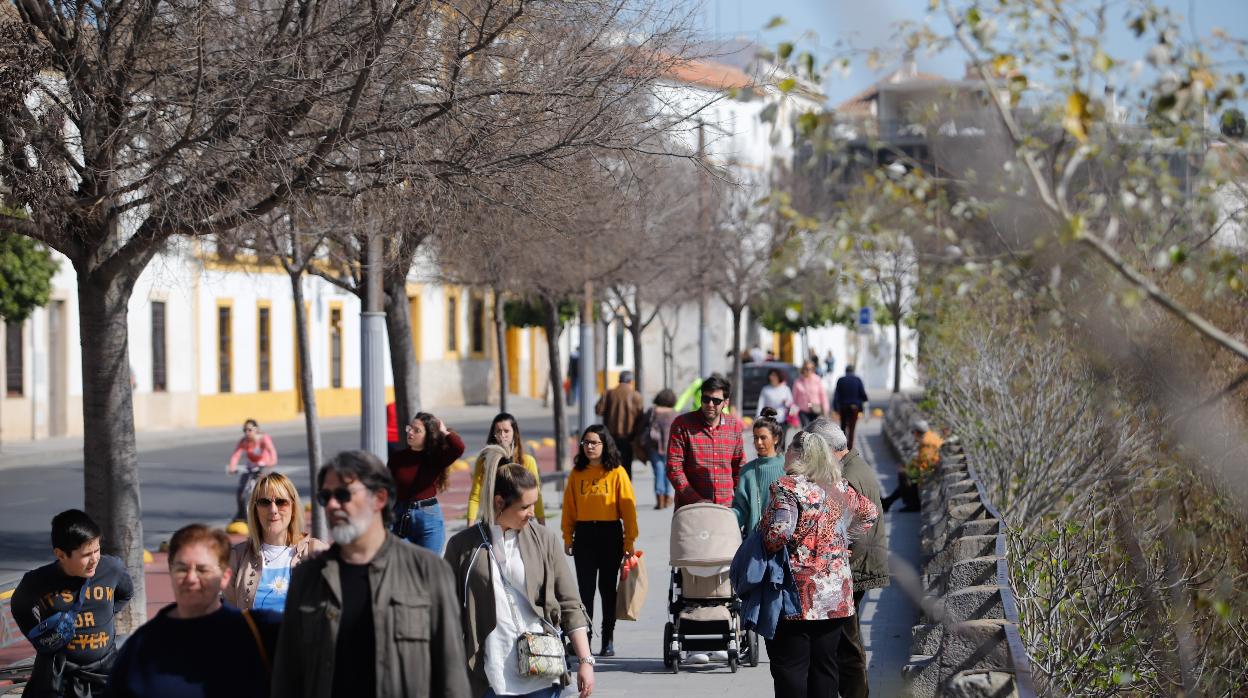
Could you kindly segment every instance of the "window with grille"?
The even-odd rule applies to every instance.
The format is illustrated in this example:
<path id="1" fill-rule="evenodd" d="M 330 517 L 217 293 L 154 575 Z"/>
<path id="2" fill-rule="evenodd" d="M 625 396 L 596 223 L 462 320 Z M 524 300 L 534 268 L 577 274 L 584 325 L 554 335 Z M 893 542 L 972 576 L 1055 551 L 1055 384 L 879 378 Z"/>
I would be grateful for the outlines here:
<path id="1" fill-rule="evenodd" d="M 5 327 L 5 337 L 6 341 L 5 358 L 6 394 L 12 397 L 20 397 L 24 394 L 23 337 L 23 322 L 6 322 Z"/>
<path id="2" fill-rule="evenodd" d="M 167 390 L 166 337 L 166 303 L 159 301 L 151 301 L 151 345 L 152 367 L 152 392 L 162 392 Z"/>
<path id="3" fill-rule="evenodd" d="M 218 393 L 232 393 L 232 309 L 228 306 L 219 306 L 217 310 L 218 350 Z"/>
<path id="4" fill-rule="evenodd" d="M 330 313 L 330 358 L 331 388 L 341 388 L 343 384 L 342 375 L 342 357 L 343 339 L 342 312 L 341 308 L 331 308 Z"/>
<path id="5" fill-rule="evenodd" d="M 458 319 L 457 298 L 451 295 L 447 299 L 447 352 L 458 352 L 458 335 L 457 331 L 458 327 Z"/>
<path id="6" fill-rule="evenodd" d="M 258 387 L 260 391 L 269 391 L 271 387 L 271 311 L 269 307 L 261 306 L 258 310 L 258 324 L 257 328 L 258 346 Z"/>
<path id="7" fill-rule="evenodd" d="M 485 303 L 483 297 L 475 296 L 471 299 L 470 314 L 470 338 L 471 352 L 478 354 L 484 353 L 486 333 L 485 324 Z"/>

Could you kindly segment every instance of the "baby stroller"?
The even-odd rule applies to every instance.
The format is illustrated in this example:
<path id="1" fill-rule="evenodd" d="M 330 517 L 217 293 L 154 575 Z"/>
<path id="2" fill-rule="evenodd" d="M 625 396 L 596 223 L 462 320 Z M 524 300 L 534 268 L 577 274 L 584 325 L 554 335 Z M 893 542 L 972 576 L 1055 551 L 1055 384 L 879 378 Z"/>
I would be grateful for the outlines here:
<path id="1" fill-rule="evenodd" d="M 736 516 L 730 508 L 710 503 L 698 503 L 681 507 L 673 516 L 670 543 L 670 563 L 672 567 L 668 599 L 669 618 L 664 630 L 663 647 L 664 665 L 675 673 L 679 673 L 683 652 L 726 652 L 728 666 L 734 674 L 742 663 L 757 667 L 759 660 L 759 641 L 756 633 L 743 631 L 740 616 L 741 604 L 733 595 L 729 578 L 729 568 L 741 541 Z"/>

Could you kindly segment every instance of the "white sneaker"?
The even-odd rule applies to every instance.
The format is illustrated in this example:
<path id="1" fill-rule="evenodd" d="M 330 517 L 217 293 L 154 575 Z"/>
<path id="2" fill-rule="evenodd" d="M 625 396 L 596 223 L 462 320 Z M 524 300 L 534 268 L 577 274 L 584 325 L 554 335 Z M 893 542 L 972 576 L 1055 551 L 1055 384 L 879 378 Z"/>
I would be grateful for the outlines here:
<path id="1" fill-rule="evenodd" d="M 710 660 L 708 654 L 704 653 L 690 653 L 687 662 L 690 664 L 707 664 Z"/>

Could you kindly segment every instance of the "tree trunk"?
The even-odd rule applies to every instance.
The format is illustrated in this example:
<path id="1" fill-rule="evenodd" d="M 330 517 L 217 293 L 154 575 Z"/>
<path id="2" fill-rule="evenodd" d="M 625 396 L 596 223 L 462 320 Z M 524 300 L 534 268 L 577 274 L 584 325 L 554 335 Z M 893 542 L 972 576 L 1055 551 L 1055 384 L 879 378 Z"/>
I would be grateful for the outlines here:
<path id="1" fill-rule="evenodd" d="M 508 353 L 505 339 L 505 322 L 503 310 L 503 303 L 501 290 L 496 287 L 493 291 L 493 316 L 498 363 L 499 389 L 499 412 L 507 412 L 507 401 L 509 377 L 508 372 Z"/>
<path id="2" fill-rule="evenodd" d="M 133 582 L 134 596 L 117 620 L 117 631 L 127 635 L 146 620 L 146 601 L 142 512 L 140 498 L 140 481 L 135 436 L 128 340 L 128 304 L 138 272 L 111 276 L 78 270 L 78 292 L 83 391 L 83 428 L 88 437 L 84 442 L 84 496 L 86 513 L 102 528 L 102 552 L 121 558 Z"/>
<path id="3" fill-rule="evenodd" d="M 295 316 L 295 322 L 300 388 L 302 394 L 308 455 L 309 491 L 313 494 L 311 498 L 312 512 L 312 536 L 323 541 L 328 540 L 328 530 L 324 510 L 314 496 L 318 488 L 316 476 L 323 459 L 321 434 L 319 423 L 308 336 L 307 315 L 302 286 L 303 275 L 301 271 L 291 271 L 290 277 Z"/>
<path id="4" fill-rule="evenodd" d="M 395 393 L 396 417 L 401 443 L 403 429 L 420 409 L 419 390 L 419 366 L 416 360 L 412 332 L 410 309 L 406 293 L 406 273 L 402 274 L 387 274 L 385 283 L 386 299 L 385 307 L 388 345 Z"/>
<path id="5" fill-rule="evenodd" d="M 894 340 L 894 359 L 893 392 L 900 393 L 901 367 L 902 354 L 901 345 L 901 324 L 902 322 L 900 312 L 893 312 Z"/>
<path id="6" fill-rule="evenodd" d="M 744 402 L 743 371 L 741 352 L 741 323 L 743 311 L 743 307 L 735 304 L 731 307 L 733 328 L 732 350 L 733 354 L 732 384 L 733 394 L 732 402 L 738 414 L 742 414 Z"/>
<path id="7" fill-rule="evenodd" d="M 640 325 L 639 317 L 634 316 L 629 327 L 632 343 L 633 358 L 634 384 L 638 392 L 645 396 L 643 378 L 644 378 L 643 367 L 643 356 L 642 335 L 644 330 Z"/>
<path id="8" fill-rule="evenodd" d="M 568 436 L 566 421 L 565 404 L 562 391 L 562 375 L 558 345 L 559 329 L 558 307 L 556 303 L 544 298 L 542 304 L 545 312 L 544 323 L 548 355 L 549 369 L 548 374 L 550 391 L 552 398 L 555 435 L 555 467 L 557 471 L 563 471 L 566 456 Z"/>

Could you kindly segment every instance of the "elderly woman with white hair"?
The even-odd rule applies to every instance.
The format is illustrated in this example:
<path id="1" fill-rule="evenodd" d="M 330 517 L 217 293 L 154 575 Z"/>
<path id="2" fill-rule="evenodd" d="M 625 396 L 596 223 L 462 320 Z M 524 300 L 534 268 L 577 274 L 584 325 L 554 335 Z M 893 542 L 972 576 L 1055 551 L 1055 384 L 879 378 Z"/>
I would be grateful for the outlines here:
<path id="1" fill-rule="evenodd" d="M 844 632 L 855 612 L 853 580 L 849 549 L 851 541 L 866 532 L 879 517 L 875 506 L 846 483 L 836 452 L 848 450 L 844 433 L 822 436 L 803 431 L 796 434 L 786 453 L 786 475 L 771 485 L 771 500 L 760 524 L 764 547 L 770 554 L 786 547 L 799 598 L 799 613 L 781 618 L 773 639 L 766 641 L 776 695 L 839 695 L 838 649 Z"/>

